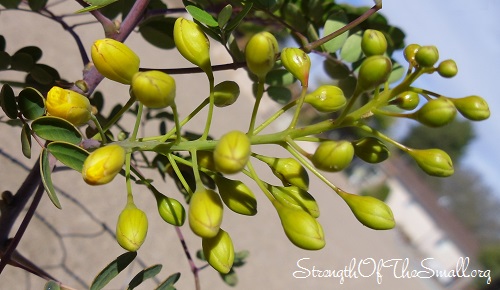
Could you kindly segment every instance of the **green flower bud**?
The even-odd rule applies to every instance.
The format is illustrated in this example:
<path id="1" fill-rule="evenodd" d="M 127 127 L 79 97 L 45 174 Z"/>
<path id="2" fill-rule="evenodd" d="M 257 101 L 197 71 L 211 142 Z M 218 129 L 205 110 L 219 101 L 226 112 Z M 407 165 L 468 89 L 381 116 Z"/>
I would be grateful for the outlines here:
<path id="1" fill-rule="evenodd" d="M 200 166 L 207 169 L 212 171 L 216 171 L 214 157 L 214 155 L 212 151 L 208 151 L 198 150 L 196 156 L 197 154 L 197 160 L 198 166 Z"/>
<path id="2" fill-rule="evenodd" d="M 458 68 L 456 63 L 454 60 L 448 59 L 450 60 L 445 60 L 441 62 L 438 66 L 437 71 L 438 72 L 440 76 L 447 78 L 451 78 L 455 76 L 458 72 Z"/>
<path id="3" fill-rule="evenodd" d="M 359 70 L 357 85 L 358 88 L 364 91 L 370 90 L 374 89 L 384 83 L 388 79 L 390 74 L 392 70 L 392 65 L 391 61 L 388 57 L 380 55 L 374 55 L 366 58 L 362 63 Z"/>
<path id="4" fill-rule="evenodd" d="M 314 107 L 317 111 L 327 113 L 338 111 L 346 105 L 346 99 L 343 92 L 339 87 L 330 85 L 322 85 L 312 92 L 306 95 L 304 101 Z"/>
<path id="5" fill-rule="evenodd" d="M 216 175 L 214 179 L 223 202 L 228 208 L 235 212 L 244 215 L 254 216 L 257 212 L 257 201 L 252 191 L 242 181 L 238 180 L 232 180 L 224 177 L 220 175 Z"/>
<path id="6" fill-rule="evenodd" d="M 284 67 L 296 78 L 301 82 L 302 86 L 308 86 L 309 75 L 311 64 L 309 56 L 302 50 L 298 48 L 284 48 L 281 52 L 281 60 Z"/>
<path id="7" fill-rule="evenodd" d="M 245 56 L 248 69 L 254 74 L 260 78 L 264 78 L 267 74 L 274 66 L 276 59 L 276 54 L 278 53 L 279 49 L 278 43 L 275 37 L 271 33 L 267 32 L 261 32 L 252 36 L 246 46 L 245 51 Z"/>
<path id="8" fill-rule="evenodd" d="M 340 171 L 347 167 L 351 162 L 354 156 L 354 148 L 351 142 L 343 140 L 341 141 L 327 141 L 321 142 L 313 155 L 312 154 L 311 160 L 314 166 L 319 169 L 330 172 L 335 172 Z"/>
<path id="9" fill-rule="evenodd" d="M 231 239 L 228 233 L 224 230 L 220 229 L 216 236 L 211 238 L 202 238 L 202 247 L 203 253 L 208 262 L 214 269 L 223 274 L 227 274 L 231 270 L 234 260 L 234 247 Z"/>
<path id="10" fill-rule="evenodd" d="M 454 172 L 453 164 L 451 158 L 447 153 L 442 150 L 438 149 L 410 149 L 407 153 L 416 161 L 418 165 L 423 171 L 429 175 L 439 177 L 446 177 L 451 176 Z"/>
<path id="11" fill-rule="evenodd" d="M 82 125 L 88 122 L 91 117 L 92 107 L 88 98 L 76 92 L 55 86 L 48 90 L 46 104 L 47 113 L 50 115 L 62 118 L 76 126 Z"/>
<path id="12" fill-rule="evenodd" d="M 183 225 L 185 220 L 186 214 L 185 210 L 182 204 L 177 200 L 163 195 L 158 193 L 159 194 L 155 194 L 155 199 L 156 197 L 158 211 L 163 220 L 170 224 L 178 227 Z"/>
<path id="13" fill-rule="evenodd" d="M 138 250 L 141 246 L 146 238 L 148 227 L 148 220 L 146 215 L 143 211 L 139 209 L 133 204 L 128 204 L 125 208 L 119 215 L 116 230 L 116 238 L 118 242 L 121 247 L 128 251 L 134 252 Z"/>
<path id="14" fill-rule="evenodd" d="M 387 41 L 383 33 L 377 30 L 369 29 L 364 31 L 362 38 L 361 46 L 363 53 L 367 56 L 378 55 L 382 55 L 386 52 L 387 48 Z"/>
<path id="15" fill-rule="evenodd" d="M 466 118 L 470 120 L 477 121 L 488 119 L 490 115 L 490 112 L 488 104 L 482 97 L 474 95 L 455 99 L 450 99 L 453 103 L 458 111 Z"/>
<path id="16" fill-rule="evenodd" d="M 439 54 L 438 49 L 434 46 L 423 46 L 418 49 L 418 50 L 415 55 L 415 60 L 420 67 L 432 67 L 437 62 L 439 58 Z"/>
<path id="17" fill-rule="evenodd" d="M 192 195 L 188 212 L 188 219 L 191 230 L 197 235 L 203 238 L 210 238 L 216 236 L 219 231 L 223 215 L 223 207 L 222 202 L 219 196 L 215 191 L 207 189 L 198 190 Z"/>
<path id="18" fill-rule="evenodd" d="M 418 93 L 411 91 L 407 91 L 400 94 L 388 104 L 395 105 L 401 109 L 411 111 L 409 110 L 414 110 L 419 105 L 420 99 Z"/>
<path id="19" fill-rule="evenodd" d="M 135 73 L 139 72 L 140 59 L 132 50 L 122 43 L 112 39 L 106 38 L 95 41 L 91 50 L 91 56 L 96 69 L 105 77 L 111 80 L 125 84 L 130 84 Z"/>
<path id="20" fill-rule="evenodd" d="M 255 156 L 260 160 L 266 163 L 270 168 L 275 176 L 279 178 L 283 183 L 284 186 L 288 186 L 292 185 L 307 191 L 309 186 L 309 179 L 308 174 L 304 167 L 298 161 L 293 158 L 277 158 L 259 155 Z"/>
<path id="21" fill-rule="evenodd" d="M 317 250 L 321 249 L 325 246 L 324 233 L 322 227 L 318 221 L 305 211 L 296 209 L 284 205 L 274 200 L 273 205 L 275 206 L 285 233 L 289 240 L 295 245 L 300 248 L 308 250 Z"/>
<path id="22" fill-rule="evenodd" d="M 193 21 L 180 17 L 174 23 L 173 37 L 176 47 L 182 56 L 195 65 L 201 68 L 206 74 L 212 74 L 212 71 L 210 57 L 210 43 L 207 37 L 200 27 Z"/>
<path id="23" fill-rule="evenodd" d="M 214 86 L 214 102 L 215 106 L 220 107 L 225 107 L 230 105 L 234 103 L 237 99 L 239 97 L 240 91 L 239 85 L 233 81 L 224 81 Z"/>
<path id="24" fill-rule="evenodd" d="M 407 46 L 406 46 L 404 50 L 404 58 L 407 59 L 405 60 L 411 64 L 411 65 L 416 66 L 417 64 L 415 60 L 415 56 L 417 52 L 420 48 L 421 46 L 417 44 L 411 44 Z"/>
<path id="25" fill-rule="evenodd" d="M 298 210 L 302 210 L 306 212 L 316 219 L 320 214 L 318 205 L 316 201 L 312 195 L 308 192 L 295 186 L 289 186 L 285 187 L 279 186 L 275 186 L 267 184 L 268 189 L 276 200 L 284 205 Z"/>
<path id="26" fill-rule="evenodd" d="M 176 84 L 174 79 L 170 76 L 160 71 L 153 71 L 140 72 L 134 75 L 131 86 L 131 92 L 134 97 L 145 106 L 149 108 L 164 108 L 173 104 L 176 92 Z"/>
<path id="27" fill-rule="evenodd" d="M 395 224 L 394 216 L 390 207 L 380 200 L 371 196 L 362 196 L 351 194 L 344 192 L 340 192 L 339 194 L 349 207 L 359 222 L 372 229 L 379 230 L 385 230 L 394 228 Z"/>
<path id="28" fill-rule="evenodd" d="M 444 97 L 439 98 L 430 100 L 425 104 L 417 111 L 412 116 L 421 123 L 428 126 L 433 127 L 438 127 L 443 126 L 451 122 L 455 118 L 456 114 L 456 109 L 452 101 Z"/>
<path id="29" fill-rule="evenodd" d="M 91 185 L 102 185 L 111 182 L 118 173 L 119 173 L 125 162 L 125 151 L 120 145 L 112 144 L 97 149 L 91 153 L 89 155 L 84 162 L 82 169 L 82 176 L 85 182 Z"/>
<path id="30" fill-rule="evenodd" d="M 246 165 L 249 159 L 250 153 L 250 141 L 247 135 L 240 131 L 231 131 L 222 136 L 218 142 L 214 150 L 214 160 L 217 171 L 228 174 L 233 174 L 241 171 Z"/>
<path id="31" fill-rule="evenodd" d="M 371 163 L 379 163 L 384 161 L 390 156 L 390 152 L 384 143 L 378 139 L 374 137 L 364 137 L 352 143 L 353 145 L 355 154 L 361 159 L 366 162 Z"/>

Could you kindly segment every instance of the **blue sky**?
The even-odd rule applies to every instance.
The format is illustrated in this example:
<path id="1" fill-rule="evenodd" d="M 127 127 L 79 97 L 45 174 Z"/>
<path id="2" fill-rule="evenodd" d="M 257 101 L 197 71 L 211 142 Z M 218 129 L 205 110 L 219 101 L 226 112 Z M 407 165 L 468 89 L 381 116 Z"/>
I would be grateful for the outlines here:
<path id="1" fill-rule="evenodd" d="M 458 75 L 451 79 L 444 79 L 436 75 L 427 76 L 424 81 L 419 80 L 419 85 L 434 91 L 450 97 L 462 97 L 470 95 L 479 95 L 486 99 L 490 106 L 491 116 L 488 120 L 475 123 L 476 138 L 469 148 L 464 161 L 466 165 L 470 165 L 481 172 L 487 182 L 496 193 L 500 193 L 500 140 L 498 136 L 500 132 L 500 98 L 499 94 L 500 74 L 500 22 L 498 15 L 500 8 L 500 0 L 482 0 L 478 1 L 462 0 L 446 1 L 424 0 L 415 1 L 411 0 L 387 1 L 383 2 L 382 14 L 386 16 L 391 24 L 399 27 L 406 32 L 406 44 L 415 43 L 423 45 L 435 45 L 439 50 L 441 60 L 452 58 L 457 62 L 459 70 Z M 336 1 L 360 5 L 373 6 L 373 0 L 357 0 L 355 1 Z"/>

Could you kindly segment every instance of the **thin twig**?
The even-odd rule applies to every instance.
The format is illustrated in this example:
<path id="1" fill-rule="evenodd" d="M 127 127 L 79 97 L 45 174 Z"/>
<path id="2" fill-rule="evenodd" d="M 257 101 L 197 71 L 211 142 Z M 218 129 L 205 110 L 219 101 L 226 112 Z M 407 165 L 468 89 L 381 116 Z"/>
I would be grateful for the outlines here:
<path id="1" fill-rule="evenodd" d="M 182 246 L 185 254 L 188 260 L 189 265 L 194 277 L 195 283 L 195 288 L 196 290 L 200 290 L 200 285 L 198 271 L 199 273 L 199 270 L 194 263 L 194 262 L 188 248 L 180 228 L 179 227 L 175 227 L 176 231 Z"/>

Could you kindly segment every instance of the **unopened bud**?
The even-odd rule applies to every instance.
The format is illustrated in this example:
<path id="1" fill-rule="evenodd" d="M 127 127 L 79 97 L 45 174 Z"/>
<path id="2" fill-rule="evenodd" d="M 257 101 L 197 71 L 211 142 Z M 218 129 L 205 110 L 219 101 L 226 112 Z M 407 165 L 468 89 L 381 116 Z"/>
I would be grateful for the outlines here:
<path id="1" fill-rule="evenodd" d="M 327 113 L 338 111 L 346 105 L 346 99 L 343 92 L 339 87 L 331 85 L 322 85 L 312 92 L 306 95 L 304 101 L 314 107 L 317 111 Z"/>
<path id="2" fill-rule="evenodd" d="M 164 108 L 173 105 L 176 93 L 176 84 L 174 79 L 169 75 L 160 71 L 153 71 L 140 72 L 134 75 L 131 86 L 131 92 L 133 96 L 137 98 L 137 100 L 149 108 Z"/>
<path id="3" fill-rule="evenodd" d="M 447 60 L 445 60 L 441 62 L 438 66 L 437 71 L 439 75 L 446 78 L 451 78 L 458 74 L 458 69 L 457 65 L 455 61 L 451 59 Z"/>
<path id="4" fill-rule="evenodd" d="M 89 155 L 84 162 L 82 169 L 82 176 L 85 182 L 91 185 L 102 185 L 111 182 L 120 171 L 124 164 L 125 160 L 125 151 L 120 145 L 112 144 L 97 149 L 91 153 Z"/>
<path id="5" fill-rule="evenodd" d="M 245 185 L 242 181 L 238 180 L 234 180 L 226 178 L 220 175 L 216 175 L 214 179 L 223 202 L 228 208 L 235 212 L 243 215 L 247 215 L 251 216 L 257 214 L 257 201 L 253 193 L 248 186 Z"/>
<path id="6" fill-rule="evenodd" d="M 394 228 L 395 224 L 393 213 L 389 206 L 377 198 L 370 196 L 361 196 L 343 192 L 339 193 L 339 194 L 349 207 L 359 222 L 372 229 L 379 230 L 385 230 Z"/>
<path id="7" fill-rule="evenodd" d="M 395 99 L 391 100 L 389 104 L 394 105 L 401 109 L 410 111 L 416 109 L 420 101 L 420 97 L 419 97 L 418 93 L 411 91 L 407 91 L 398 95 Z"/>
<path id="8" fill-rule="evenodd" d="M 214 105 L 218 107 L 225 107 L 230 105 L 234 103 L 237 99 L 239 97 L 240 91 L 239 85 L 233 81 L 224 81 L 214 86 Z"/>
<path id="9" fill-rule="evenodd" d="M 453 103 L 458 111 L 466 118 L 470 120 L 477 121 L 488 119 L 490 115 L 490 110 L 487 102 L 480 96 L 473 95 L 465 97 L 454 99 L 450 99 Z"/>
<path id="10" fill-rule="evenodd" d="M 163 220 L 170 224 L 178 227 L 183 225 L 185 220 L 186 214 L 185 210 L 182 204 L 178 200 L 165 196 L 161 194 L 155 194 L 157 205 L 158 211 Z"/>
<path id="11" fill-rule="evenodd" d="M 88 122 L 91 117 L 92 107 L 88 98 L 74 91 L 54 86 L 49 91 L 47 94 L 46 106 L 47 112 L 50 115 L 62 118 L 76 126 L 82 125 Z"/>
<path id="12" fill-rule="evenodd" d="M 191 230 L 197 235 L 203 238 L 210 238 L 216 236 L 220 228 L 223 215 L 223 207 L 222 202 L 219 196 L 215 191 L 207 189 L 198 190 L 192 195 L 188 211 L 188 219 Z"/>
<path id="13" fill-rule="evenodd" d="M 216 236 L 209 238 L 202 238 L 202 247 L 203 253 L 205 257 L 208 262 L 214 269 L 223 274 L 227 274 L 231 270 L 234 260 L 234 248 L 232 240 L 227 232 L 221 229 L 220 229 Z"/>
<path id="14" fill-rule="evenodd" d="M 309 186 L 309 179 L 308 174 L 304 167 L 298 161 L 293 158 L 277 158 L 258 155 L 255 157 L 266 163 L 270 168 L 275 176 L 279 178 L 282 182 L 284 186 L 288 186 L 292 185 L 307 191 Z"/>
<path id="15" fill-rule="evenodd" d="M 388 158 L 390 154 L 389 150 L 383 142 L 378 139 L 374 137 L 364 137 L 352 143 L 353 145 L 355 154 L 361 159 L 366 162 L 371 163 L 378 163 L 382 162 Z"/>
<path id="16" fill-rule="evenodd" d="M 308 192 L 295 186 L 288 186 L 284 187 L 280 186 L 274 186 L 268 184 L 267 187 L 275 199 L 282 204 L 289 207 L 299 210 L 305 211 L 315 218 L 319 217 L 320 213 L 318 204 L 312 195 Z"/>
<path id="17" fill-rule="evenodd" d="M 416 120 L 425 125 L 431 127 L 438 127 L 443 126 L 451 122 L 455 118 L 456 114 L 456 109 L 453 103 L 450 99 L 443 97 L 438 97 L 440 98 L 430 100 L 425 104 L 417 111 L 412 115 Z"/>
<path id="18" fill-rule="evenodd" d="M 144 241 L 146 237 L 148 229 L 148 220 L 146 215 L 143 211 L 139 209 L 134 205 L 127 205 L 124 210 L 120 213 L 117 224 L 116 231 L 116 238 L 118 242 L 121 247 L 128 251 L 135 252 L 140 248 Z"/>
<path id="19" fill-rule="evenodd" d="M 274 66 L 276 59 L 276 55 L 279 49 L 278 43 L 276 39 L 271 33 L 267 32 L 261 32 L 252 36 L 246 46 L 245 51 L 245 56 L 247 65 L 249 70 L 260 78 L 264 78 L 267 74 Z"/>
<path id="20" fill-rule="evenodd" d="M 415 56 L 417 52 L 421 46 L 417 44 L 411 44 L 407 46 L 406 46 L 404 50 L 404 56 L 405 60 L 411 64 L 411 65 L 416 66 L 417 64 L 415 60 Z"/>
<path id="21" fill-rule="evenodd" d="M 438 49 L 434 46 L 423 46 L 418 49 L 418 50 L 415 55 L 415 60 L 420 67 L 430 67 L 434 66 L 437 62 L 439 58 L 439 54 Z"/>
<path id="22" fill-rule="evenodd" d="M 212 74 L 212 71 L 210 57 L 210 43 L 207 37 L 201 28 L 194 21 L 188 20 L 180 16 L 175 22 L 173 35 L 175 44 L 178 50 L 184 58 L 201 68 L 206 74 Z"/>
<path id="23" fill-rule="evenodd" d="M 309 75 L 311 64 L 309 56 L 302 50 L 298 48 L 284 48 L 281 52 L 281 60 L 284 67 L 296 78 L 301 82 L 301 85 L 307 87 L 308 85 Z"/>
<path id="24" fill-rule="evenodd" d="M 386 52 L 387 48 L 387 41 L 383 33 L 377 30 L 367 29 L 363 34 L 361 43 L 361 47 L 363 52 L 366 56 L 378 55 L 382 55 Z"/>
<path id="25" fill-rule="evenodd" d="M 360 67 L 358 77 L 357 86 L 360 90 L 365 91 L 374 89 L 382 84 L 387 81 L 389 77 L 392 70 L 392 62 L 388 57 L 380 55 L 375 55 L 366 58 L 362 63 Z"/>
<path id="26" fill-rule="evenodd" d="M 105 38 L 94 42 L 91 51 L 91 56 L 96 69 L 105 77 L 114 81 L 126 84 L 130 84 L 135 73 L 139 72 L 140 59 L 132 50 L 122 43 L 113 39 Z"/>
<path id="27" fill-rule="evenodd" d="M 231 131 L 222 136 L 218 142 L 214 150 L 214 158 L 216 169 L 220 172 L 228 174 L 233 174 L 241 171 L 246 165 L 249 159 L 251 153 L 250 148 L 251 143 L 247 135 L 240 131 Z"/>
<path id="28" fill-rule="evenodd" d="M 412 149 L 408 151 L 408 154 L 416 161 L 418 165 L 423 171 L 429 175 L 439 177 L 446 177 L 451 176 L 454 172 L 453 164 L 451 159 L 449 155 L 444 151 L 440 149 L 432 148 L 434 149 Z"/>
<path id="29" fill-rule="evenodd" d="M 351 162 L 354 156 L 354 150 L 353 145 L 348 141 L 343 140 L 339 141 L 325 141 L 320 143 L 315 152 L 311 158 L 313 165 L 318 169 L 330 172 L 335 172 L 340 171 L 347 167 Z"/>

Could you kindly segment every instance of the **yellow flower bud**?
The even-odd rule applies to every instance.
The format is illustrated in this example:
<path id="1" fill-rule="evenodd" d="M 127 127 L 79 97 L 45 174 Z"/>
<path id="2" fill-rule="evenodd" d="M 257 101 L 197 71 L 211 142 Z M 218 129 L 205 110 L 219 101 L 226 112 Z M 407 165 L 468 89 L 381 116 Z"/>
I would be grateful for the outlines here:
<path id="1" fill-rule="evenodd" d="M 82 125 L 88 122 L 91 117 L 92 107 L 87 97 L 73 91 L 54 86 L 49 91 L 47 95 L 46 105 L 47 113 L 50 115 L 62 118 L 76 126 Z"/>
<path id="2" fill-rule="evenodd" d="M 85 182 L 91 185 L 102 185 L 111 182 L 120 171 L 125 161 L 125 151 L 120 145 L 112 144 L 97 149 L 90 154 L 84 162 L 82 170 L 82 175 Z"/>
<path id="3" fill-rule="evenodd" d="M 158 211 L 163 220 L 172 225 L 177 226 L 182 226 L 184 223 L 186 215 L 185 210 L 182 204 L 178 200 L 165 196 L 161 194 L 155 194 L 157 205 Z"/>
<path id="4" fill-rule="evenodd" d="M 204 255 L 208 262 L 214 269 L 223 274 L 227 274 L 231 270 L 234 260 L 234 247 L 231 239 L 228 233 L 224 230 L 220 229 L 216 236 L 211 238 L 202 238 L 202 247 Z"/>
<path id="5" fill-rule="evenodd" d="M 129 204 L 125 208 L 120 214 L 118 220 L 116 230 L 116 237 L 117 241 L 121 247 L 128 251 L 134 252 L 138 250 L 141 246 L 146 238 L 148 227 L 148 220 L 146 215 L 143 211 L 139 209 L 134 205 Z"/>
<path id="6" fill-rule="evenodd" d="M 304 167 L 298 161 L 293 158 L 277 158 L 260 155 L 257 155 L 256 158 L 266 163 L 270 168 L 275 176 L 279 178 L 282 182 L 284 186 L 288 186 L 292 185 L 307 191 L 309 186 L 309 179 L 308 174 Z"/>
<path id="7" fill-rule="evenodd" d="M 252 191 L 244 183 L 239 180 L 234 180 L 226 178 L 221 175 L 216 175 L 214 179 L 218 189 L 220 195 L 224 203 L 228 208 L 237 213 L 244 215 L 249 215 L 251 216 L 257 214 L 257 201 Z"/>
<path id="8" fill-rule="evenodd" d="M 416 161 L 418 166 L 426 173 L 429 175 L 439 177 L 446 177 L 450 176 L 454 173 L 454 169 L 452 161 L 449 155 L 444 151 L 440 149 L 434 148 L 429 149 L 410 149 L 407 153 Z"/>
<path id="9" fill-rule="evenodd" d="M 212 72 L 210 57 L 210 43 L 207 37 L 200 27 L 193 21 L 180 17 L 174 23 L 173 37 L 176 46 L 181 55 L 189 61 L 202 69 L 207 74 Z"/>
<path id="10" fill-rule="evenodd" d="M 237 99 L 239 97 L 240 91 L 239 85 L 233 81 L 224 81 L 214 86 L 214 102 L 215 106 L 220 107 L 225 107 L 230 105 L 234 103 Z"/>
<path id="11" fill-rule="evenodd" d="M 345 106 L 347 102 L 343 92 L 339 87 L 331 85 L 322 85 L 312 92 L 306 95 L 304 101 L 314 107 L 317 111 L 327 113 L 334 112 L 339 110 Z"/>
<path id="12" fill-rule="evenodd" d="M 276 38 L 272 34 L 268 32 L 261 32 L 252 36 L 246 46 L 245 51 L 246 62 L 249 70 L 260 78 L 264 78 L 267 74 L 274 66 L 279 48 Z"/>
<path id="13" fill-rule="evenodd" d="M 301 82 L 302 86 L 308 86 L 309 75 L 311 64 L 309 56 L 303 50 L 296 48 L 284 48 L 281 53 L 281 58 L 283 66 L 296 78 Z"/>
<path id="14" fill-rule="evenodd" d="M 222 136 L 218 142 L 214 150 L 214 158 L 216 169 L 220 172 L 228 174 L 233 174 L 241 171 L 246 165 L 249 159 L 251 151 L 250 148 L 251 144 L 247 135 L 240 131 L 231 131 Z"/>
<path id="15" fill-rule="evenodd" d="M 305 211 L 313 217 L 318 218 L 320 214 L 319 207 L 316 201 L 312 195 L 308 192 L 295 186 L 288 186 L 284 187 L 280 186 L 273 186 L 268 184 L 267 187 L 275 199 L 282 204 L 289 207 L 296 209 Z"/>
<path id="16" fill-rule="evenodd" d="M 391 208 L 380 200 L 371 196 L 362 196 L 346 193 L 348 192 L 340 192 L 339 194 L 349 207 L 359 222 L 368 227 L 377 230 L 383 230 L 392 229 L 395 225 L 394 217 Z"/>
<path id="17" fill-rule="evenodd" d="M 150 108 L 164 108 L 173 104 L 176 92 L 176 84 L 174 79 L 169 75 L 160 71 L 153 71 L 139 72 L 134 75 L 132 79 L 131 92 L 136 99 L 147 107 Z"/>
<path id="18" fill-rule="evenodd" d="M 192 195 L 188 211 L 188 219 L 191 230 L 197 235 L 203 238 L 210 238 L 216 236 L 219 231 L 223 215 L 223 207 L 221 199 L 215 191 L 207 189 L 197 191 Z"/>
<path id="19" fill-rule="evenodd" d="M 130 84 L 135 73 L 139 72 L 140 59 L 132 50 L 122 43 L 112 39 L 106 38 L 95 41 L 91 50 L 91 56 L 96 69 L 105 77 L 114 81 L 126 84 Z"/>
<path id="20" fill-rule="evenodd" d="M 322 227 L 318 221 L 305 211 L 292 208 L 283 205 L 276 201 L 272 202 L 276 209 L 282 224 L 285 233 L 289 240 L 295 245 L 300 248 L 308 250 L 319 250 L 325 246 L 324 233 Z"/>

